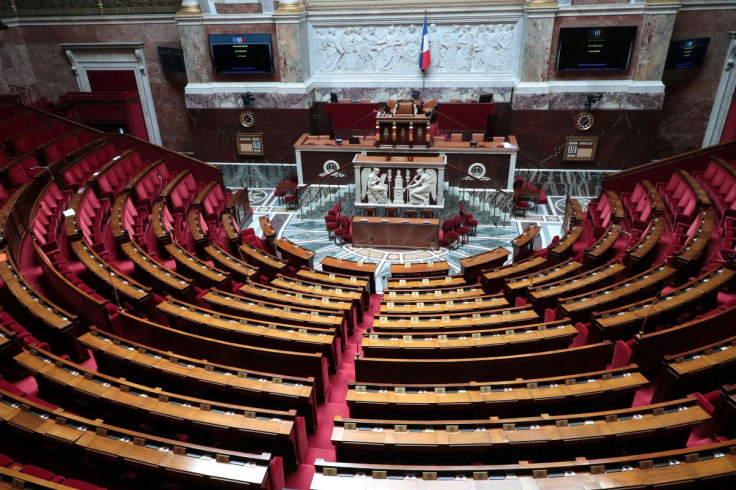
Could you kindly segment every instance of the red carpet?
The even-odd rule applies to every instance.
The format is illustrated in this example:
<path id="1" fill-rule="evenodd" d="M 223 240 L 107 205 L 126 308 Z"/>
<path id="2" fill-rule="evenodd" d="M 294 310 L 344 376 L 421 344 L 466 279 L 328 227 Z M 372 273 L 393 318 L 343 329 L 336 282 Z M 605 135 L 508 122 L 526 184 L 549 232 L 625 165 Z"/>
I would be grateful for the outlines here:
<path id="1" fill-rule="evenodd" d="M 349 417 L 349 411 L 345 400 L 347 392 L 347 382 L 355 379 L 355 366 L 354 361 L 358 343 L 365 329 L 372 325 L 374 315 L 380 310 L 381 294 L 371 295 L 370 308 L 364 312 L 363 321 L 358 324 L 352 337 L 347 341 L 342 364 L 337 372 L 330 377 L 331 392 L 327 402 L 317 408 L 318 428 L 308 439 L 308 448 L 306 460 L 301 464 L 297 471 L 287 475 L 285 480 L 287 488 L 295 488 L 304 489 L 309 488 L 314 474 L 314 468 L 312 464 L 317 457 L 329 461 L 336 461 L 335 449 L 331 442 L 334 417 L 338 415 L 344 417 Z"/>

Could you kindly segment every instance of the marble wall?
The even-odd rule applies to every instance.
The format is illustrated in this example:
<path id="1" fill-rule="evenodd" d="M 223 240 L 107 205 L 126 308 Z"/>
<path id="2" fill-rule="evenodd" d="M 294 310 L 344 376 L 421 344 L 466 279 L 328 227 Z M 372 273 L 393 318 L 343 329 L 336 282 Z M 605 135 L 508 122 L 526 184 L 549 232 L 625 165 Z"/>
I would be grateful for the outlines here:
<path id="1" fill-rule="evenodd" d="M 181 74 L 163 73 L 158 57 L 157 46 L 179 47 L 179 34 L 175 23 L 170 20 L 164 22 L 109 24 L 92 23 L 82 27 L 73 24 L 33 25 L 12 28 L 0 33 L 3 39 L 0 55 L 2 62 L 2 80 L 29 87 L 55 102 L 61 94 L 79 90 L 75 76 L 71 69 L 70 61 L 58 44 L 64 43 L 99 43 L 129 41 L 144 42 L 145 66 L 152 92 L 163 144 L 178 151 L 191 151 L 191 145 L 184 107 L 184 88 L 187 78 Z M 6 42 L 9 37 L 17 42 Z"/>
<path id="2" fill-rule="evenodd" d="M 662 110 L 662 123 L 659 128 L 656 141 L 656 152 L 660 155 L 671 155 L 700 147 L 711 112 L 714 97 L 722 74 L 730 40 L 728 30 L 736 30 L 734 14 L 718 9 L 710 10 L 685 10 L 677 14 L 672 35 L 672 41 L 706 37 L 711 38 L 704 65 L 689 68 L 664 70 L 662 80 L 666 87 L 667 101 Z"/>

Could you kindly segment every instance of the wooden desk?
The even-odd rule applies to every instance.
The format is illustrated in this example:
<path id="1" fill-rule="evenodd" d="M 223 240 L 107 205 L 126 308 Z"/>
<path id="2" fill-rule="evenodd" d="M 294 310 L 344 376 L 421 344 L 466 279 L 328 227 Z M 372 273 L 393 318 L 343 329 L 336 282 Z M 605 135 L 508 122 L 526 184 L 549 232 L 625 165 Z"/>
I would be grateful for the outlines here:
<path id="1" fill-rule="evenodd" d="M 270 468 L 270 454 L 256 455 L 197 445 L 125 429 L 94 420 L 78 416 L 60 409 L 54 409 L 0 390 L 0 398 L 5 408 L 0 414 L 0 418 L 28 443 L 34 440 L 56 451 L 76 450 L 114 473 L 122 467 L 145 475 L 146 481 L 156 480 L 173 481 L 189 484 L 193 481 L 203 483 L 225 478 L 234 484 L 263 486 L 268 484 Z"/>
<path id="2" fill-rule="evenodd" d="M 276 230 L 272 225 L 268 216 L 267 215 L 263 215 L 259 217 L 259 223 L 268 247 L 269 251 L 275 255 L 274 241 L 276 237 Z"/>
<path id="3" fill-rule="evenodd" d="M 429 148 L 431 139 L 430 130 L 430 118 L 423 113 L 418 114 L 395 115 L 389 114 L 377 114 L 375 118 L 376 139 L 375 146 L 386 145 L 409 145 L 410 148 L 418 144 Z"/>
<path id="4" fill-rule="evenodd" d="M 736 371 L 736 335 L 702 347 L 663 357 L 663 365 L 655 382 L 655 387 L 652 401 L 661 401 L 674 396 L 678 393 L 689 393 L 696 392 L 705 393 L 717 389 L 722 385 L 731 381 Z"/>
<path id="5" fill-rule="evenodd" d="M 731 308 L 663 330 L 635 335 L 630 358 L 639 364 L 643 372 L 654 374 L 660 368 L 662 357 L 666 355 L 674 355 L 736 336 L 736 306 Z"/>
<path id="6" fill-rule="evenodd" d="M 317 285 L 323 291 L 327 288 L 332 289 L 339 293 L 345 291 L 359 293 L 359 301 L 355 305 L 359 321 L 362 321 L 363 315 L 363 310 L 368 309 L 370 302 L 369 289 L 370 291 L 370 280 L 356 275 L 347 275 L 334 272 L 318 271 L 320 270 L 302 268 L 296 273 L 297 279 L 308 286 L 317 288 Z"/>
<path id="7" fill-rule="evenodd" d="M 528 290 L 534 286 L 540 286 L 552 282 L 554 282 L 575 274 L 583 268 L 584 265 L 571 259 L 563 263 L 544 269 L 538 271 L 534 273 L 509 279 L 504 279 L 504 295 L 510 300 L 517 297 L 525 298 Z"/>
<path id="8" fill-rule="evenodd" d="M 661 288 L 663 284 L 671 279 L 675 273 L 675 269 L 659 264 L 648 270 L 607 287 L 595 290 L 584 294 L 559 298 L 559 311 L 564 315 L 576 321 L 585 322 L 590 321 L 590 315 L 595 311 L 601 311 L 625 304 L 633 302 L 639 299 L 654 295 Z"/>
<path id="9" fill-rule="evenodd" d="M 475 284 L 483 271 L 502 266 L 510 253 L 508 250 L 502 247 L 497 247 L 496 249 L 480 254 L 460 259 L 461 269 L 461 273 L 466 282 L 470 284 Z"/>
<path id="10" fill-rule="evenodd" d="M 129 240 L 128 232 L 124 227 L 123 216 L 125 201 L 130 197 L 126 194 L 121 194 L 117 196 L 112 207 L 111 214 L 111 224 L 112 234 L 118 243 L 124 242 Z"/>
<path id="11" fill-rule="evenodd" d="M 393 301 L 422 302 L 460 300 L 479 297 L 486 294 L 484 290 L 479 287 L 451 287 L 439 289 L 432 288 L 415 290 L 392 290 L 385 292 L 382 300 Z"/>
<path id="12" fill-rule="evenodd" d="M 240 234 L 239 228 L 232 213 L 226 210 L 221 216 L 221 221 L 222 227 L 228 239 L 233 250 L 243 243 L 242 238 Z"/>
<path id="13" fill-rule="evenodd" d="M 532 224 L 516 238 L 511 242 L 514 248 L 513 257 L 513 262 L 523 259 L 533 252 L 534 244 L 541 230 L 540 225 Z"/>
<path id="14" fill-rule="evenodd" d="M 609 224 L 609 226 L 598 240 L 584 251 L 584 265 L 588 268 L 595 267 L 605 260 L 605 256 L 613 251 L 614 244 L 616 243 L 622 230 L 622 226 L 615 224 Z"/>
<path id="15" fill-rule="evenodd" d="M 361 318 L 363 306 L 363 298 L 365 295 L 362 290 L 325 287 L 321 284 L 313 283 L 308 281 L 289 278 L 281 275 L 274 279 L 270 284 L 293 292 L 332 298 L 341 301 L 348 301 L 352 303 L 358 313 L 358 318 Z"/>
<path id="16" fill-rule="evenodd" d="M 193 278 L 200 287 L 209 287 L 230 288 L 230 275 L 228 272 L 215 268 L 183 248 L 180 244 L 175 242 L 167 245 L 164 247 L 169 256 L 173 258 L 176 263 L 178 271 L 187 277 Z"/>
<path id="17" fill-rule="evenodd" d="M 616 261 L 614 261 L 597 268 L 576 276 L 556 282 L 529 288 L 528 298 L 536 311 L 542 313 L 547 308 L 554 308 L 558 298 L 565 298 L 570 296 L 583 294 L 594 289 L 604 287 L 613 282 L 619 274 L 625 271 L 626 267 Z"/>
<path id="18" fill-rule="evenodd" d="M 420 263 L 409 263 L 409 262 L 401 264 L 397 263 L 392 263 L 390 269 L 392 279 L 393 278 L 403 278 L 424 277 L 443 276 L 447 275 L 450 270 L 450 266 L 448 262 L 444 261 L 432 261 L 434 262 Z"/>
<path id="19" fill-rule="evenodd" d="M 405 249 L 435 249 L 439 242 L 439 229 L 440 223 L 438 219 L 396 218 L 366 217 L 353 217 L 352 224 L 352 231 L 353 245 L 357 247 L 383 247 Z"/>
<path id="20" fill-rule="evenodd" d="M 396 279 L 388 278 L 386 291 L 400 292 L 402 290 L 420 289 L 435 290 L 444 290 L 460 288 L 470 285 L 462 275 L 448 275 L 441 277 L 432 277 L 412 279 Z"/>
<path id="21" fill-rule="evenodd" d="M 642 264 L 647 264 L 651 256 L 655 254 L 660 239 L 665 230 L 665 218 L 662 216 L 657 216 L 650 223 L 640 238 L 634 243 L 629 245 L 626 250 L 625 262 L 627 266 L 635 268 Z"/>
<path id="22" fill-rule="evenodd" d="M 573 247 L 582 234 L 583 230 L 583 226 L 573 226 L 557 244 L 549 249 L 548 255 L 550 264 L 558 263 L 568 258 L 573 252 Z"/>
<path id="23" fill-rule="evenodd" d="M 221 364 L 225 364 L 245 369 L 301 377 L 314 376 L 318 401 L 324 401 L 327 390 L 327 361 L 316 349 L 310 353 L 265 348 L 230 342 L 194 334 L 148 321 L 128 314 L 122 318 L 123 323 L 142 338 L 147 345 L 155 345 L 163 350 L 169 350 L 188 357 L 201 357 L 203 352 L 207 353 L 208 360 Z"/>
<path id="24" fill-rule="evenodd" d="M 538 416 L 541 412 L 553 414 L 569 413 L 571 405 L 579 412 L 631 407 L 635 391 L 650 382 L 638 370 L 636 364 L 620 368 L 584 373 L 568 376 L 559 376 L 478 383 L 474 382 L 459 384 L 432 383 L 396 384 L 370 383 L 348 381 L 347 401 L 352 417 L 381 418 L 397 418 L 431 420 L 441 417 L 448 420 L 463 418 L 487 417 L 489 413 L 500 416 Z"/>
<path id="25" fill-rule="evenodd" d="M 395 301 L 391 298 L 384 297 L 381 303 L 380 310 L 380 314 L 401 314 L 410 315 L 415 313 L 420 314 L 430 313 L 434 314 L 445 313 L 472 312 L 476 311 L 502 308 L 510 306 L 507 300 L 501 295 L 487 295 L 474 298 L 457 301 L 451 300 L 439 301 L 432 298 L 427 303 L 415 301 Z"/>
<path id="26" fill-rule="evenodd" d="M 504 330 L 493 330 L 457 332 L 451 335 L 445 334 L 426 334 L 412 335 L 405 332 L 399 334 L 375 332 L 370 334 L 364 334 L 362 340 L 362 349 L 365 357 L 376 358 L 427 359 L 450 359 L 484 357 L 521 354 L 566 348 L 578 331 L 571 323 L 546 326 L 542 329 L 526 327 L 509 327 Z"/>
<path id="27" fill-rule="evenodd" d="M 276 327 L 281 324 L 283 330 L 290 330 L 293 335 L 295 328 L 299 329 L 300 333 L 313 333 L 321 338 L 308 340 L 314 344 L 321 345 L 335 344 L 333 340 L 328 341 L 322 337 L 329 333 L 342 339 L 343 347 L 346 342 L 347 335 L 346 328 L 346 318 L 332 311 L 293 307 L 285 307 L 281 305 L 260 300 L 256 302 L 231 293 L 213 289 L 200 298 L 213 309 L 234 316 L 228 320 L 239 320 L 241 324 L 246 319 L 250 319 L 252 323 L 265 322 Z M 339 366 L 337 355 L 333 355 L 329 358 L 333 366 Z M 193 305 L 186 305 L 179 303 L 179 307 L 187 307 L 191 310 Z M 305 351 L 314 352 L 314 347 Z M 218 316 L 213 312 L 206 313 Z M 291 335 L 289 338 L 298 338 Z M 268 335 L 262 333 L 258 335 Z M 305 341 L 308 339 L 299 339 Z"/>
<path id="28" fill-rule="evenodd" d="M 150 300 L 152 297 L 150 288 L 141 284 L 124 274 L 112 269 L 111 265 L 103 261 L 102 259 L 89 245 L 85 237 L 81 240 L 71 243 L 72 250 L 80 261 L 99 281 L 114 290 L 114 295 L 119 295 L 123 296 L 124 300 L 136 305 L 142 305 Z"/>
<path id="29" fill-rule="evenodd" d="M 629 336 L 644 327 L 645 318 L 651 331 L 658 322 L 672 317 L 689 309 L 693 310 L 698 306 L 702 307 L 710 303 L 713 308 L 718 291 L 728 285 L 736 273 L 730 269 L 717 269 L 683 285 L 667 294 L 658 301 L 651 298 L 613 310 L 604 311 L 593 315 L 588 337 L 588 342 L 595 342 L 604 339 L 621 339 Z"/>
<path id="30" fill-rule="evenodd" d="M 483 273 L 481 277 L 481 281 L 483 288 L 487 294 L 493 294 L 499 292 L 504 284 L 504 280 L 522 275 L 527 274 L 545 266 L 547 260 L 543 257 L 537 256 L 527 260 L 511 264 L 495 269 Z"/>
<path id="31" fill-rule="evenodd" d="M 270 285 L 263 285 L 251 282 L 248 282 L 239 288 L 239 293 L 243 296 L 258 301 L 262 301 L 266 300 L 272 303 L 304 309 L 320 310 L 327 311 L 347 319 L 348 332 L 353 332 L 356 324 L 356 315 L 351 301 L 341 301 L 317 295 L 306 295 L 302 293 L 295 293 Z"/>
<path id="32" fill-rule="evenodd" d="M 624 208 L 618 195 L 615 191 L 609 189 L 605 191 L 608 199 L 611 204 L 611 220 L 614 222 L 621 222 L 624 218 Z"/>
<path id="33" fill-rule="evenodd" d="M 673 264 L 675 268 L 688 270 L 698 263 L 698 261 L 702 256 L 706 249 L 710 239 L 713 228 L 716 224 L 715 215 L 712 211 L 708 210 L 701 213 L 696 219 L 700 219 L 700 225 L 693 236 L 689 237 L 681 247 L 673 252 Z"/>
<path id="34" fill-rule="evenodd" d="M 218 269 L 227 271 L 233 278 L 243 282 L 253 280 L 258 275 L 258 270 L 254 268 L 245 262 L 231 255 L 223 250 L 218 244 L 214 243 L 205 247 L 204 251 L 213 262 Z"/>
<path id="35" fill-rule="evenodd" d="M 16 354 L 20 353 L 23 349 L 15 331 L 7 328 L 0 323 L 0 368 L 4 374 L 5 378 L 10 381 L 19 381 L 21 377 L 16 364 L 12 359 Z"/>
<path id="36" fill-rule="evenodd" d="M 369 293 L 376 293 L 375 281 L 376 263 L 360 261 L 357 262 L 344 259 L 337 258 L 330 256 L 326 256 L 321 260 L 322 270 L 329 272 L 341 274 L 349 276 L 357 276 L 367 279 L 369 283 Z"/>
<path id="37" fill-rule="evenodd" d="M 357 382 L 386 383 L 452 383 L 467 382 L 482 377 L 484 381 L 492 381 L 522 377 L 527 378 L 539 377 L 543 375 L 556 376 L 605 369 L 613 346 L 608 340 L 602 343 L 573 348 L 510 356 L 447 360 L 427 359 L 426 360 L 361 358 L 355 360 Z"/>
<path id="38" fill-rule="evenodd" d="M 280 238 L 274 241 L 275 250 L 280 253 L 282 259 L 287 261 L 296 269 L 303 267 L 314 268 L 314 258 L 315 252 L 299 246 L 285 238 Z"/>
<path id="39" fill-rule="evenodd" d="M 533 323 L 539 320 L 539 317 L 533 309 L 526 307 L 515 307 L 502 310 L 493 310 L 481 313 L 445 315 L 440 316 L 424 317 L 417 315 L 408 318 L 404 315 L 382 315 L 374 318 L 373 329 L 378 332 L 387 332 L 401 330 L 418 332 L 431 331 L 451 331 L 490 328 L 494 326 Z"/>
<path id="40" fill-rule="evenodd" d="M 331 440 L 337 449 L 337 458 L 342 461 L 380 462 L 461 464 L 469 461 L 487 463 L 513 463 L 522 459 L 549 460 L 552 451 L 556 460 L 567 458 L 574 459 L 581 450 L 587 455 L 614 456 L 630 453 L 644 446 L 651 450 L 664 449 L 681 446 L 694 426 L 711 419 L 709 414 L 699 406 L 695 396 L 666 402 L 612 411 L 518 418 L 501 418 L 495 417 L 473 420 L 383 420 L 335 417 Z"/>
<path id="41" fill-rule="evenodd" d="M 272 279 L 284 271 L 288 268 L 288 264 L 282 261 L 277 257 L 262 251 L 254 247 L 248 243 L 246 243 L 239 246 L 238 248 L 249 263 L 260 270 L 260 272 L 270 279 Z"/>
<path id="42" fill-rule="evenodd" d="M 20 272 L 7 249 L 2 249 L 4 259 L 0 260 L 0 278 L 7 289 L 17 308 L 9 308 L 16 320 L 29 327 L 34 334 L 48 342 L 54 348 L 71 355 L 78 360 L 87 359 L 87 354 L 80 349 L 75 338 L 85 330 L 79 318 L 41 295 L 35 289 L 24 277 Z"/>
<path id="43" fill-rule="evenodd" d="M 310 488 L 314 490 L 342 489 L 347 490 L 368 489 L 477 489 L 485 488 L 512 489 L 549 489 L 553 488 L 576 489 L 603 488 L 691 487 L 699 488 L 730 481 L 736 477 L 736 457 L 733 453 L 733 439 L 720 443 L 698 447 L 598 459 L 577 458 L 573 460 L 543 463 L 523 461 L 517 464 L 450 466 L 432 466 L 325 462 L 322 458 L 315 461 L 315 472 Z"/>
<path id="44" fill-rule="evenodd" d="M 125 422 L 131 418 L 167 426 L 172 430 L 196 431 L 207 445 L 225 443 L 228 448 L 242 450 L 252 448 L 271 451 L 284 457 L 289 466 L 295 467 L 305 455 L 306 443 L 306 433 L 299 431 L 296 411 L 274 411 L 240 405 L 225 404 L 208 399 L 194 398 L 109 376 L 85 368 L 43 350 L 33 348 L 14 357 L 20 366 L 36 378 L 42 394 L 59 395 L 69 398 L 74 406 L 91 407 L 99 417 L 103 415 L 118 422 Z"/>
<path id="45" fill-rule="evenodd" d="M 136 271 L 141 275 L 158 287 L 167 292 L 177 295 L 177 297 L 187 297 L 193 295 L 192 280 L 166 268 L 161 264 L 156 261 L 140 248 L 134 240 L 120 244 L 123 255 L 133 262 Z"/>
<path id="46" fill-rule="evenodd" d="M 176 354 L 124 339 L 92 327 L 90 331 L 79 337 L 80 342 L 93 351 L 101 372 L 123 376 L 131 380 L 144 383 L 154 376 L 156 383 L 169 390 L 229 402 L 249 403 L 260 407 L 287 410 L 293 408 L 304 417 L 311 431 L 316 427 L 316 402 L 313 387 L 314 378 L 292 377 L 242 369 Z M 123 311 L 123 317 L 128 325 L 144 321 Z"/>

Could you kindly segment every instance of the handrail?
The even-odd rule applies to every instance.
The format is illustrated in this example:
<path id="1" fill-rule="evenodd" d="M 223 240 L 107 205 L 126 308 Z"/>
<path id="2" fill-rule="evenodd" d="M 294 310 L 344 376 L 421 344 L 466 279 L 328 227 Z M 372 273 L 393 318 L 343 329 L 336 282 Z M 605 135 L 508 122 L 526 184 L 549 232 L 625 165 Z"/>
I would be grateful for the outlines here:
<path id="1" fill-rule="evenodd" d="M 340 187 L 349 185 L 345 171 L 354 167 L 354 161 L 349 163 L 315 179 L 307 183 L 297 187 L 295 190 L 295 199 L 302 218 L 304 210 L 316 203 L 325 195 L 330 195 Z M 335 184 L 333 179 L 339 179 L 345 181 Z M 325 203 L 330 207 L 333 203 Z M 317 192 L 313 189 L 319 189 Z"/>

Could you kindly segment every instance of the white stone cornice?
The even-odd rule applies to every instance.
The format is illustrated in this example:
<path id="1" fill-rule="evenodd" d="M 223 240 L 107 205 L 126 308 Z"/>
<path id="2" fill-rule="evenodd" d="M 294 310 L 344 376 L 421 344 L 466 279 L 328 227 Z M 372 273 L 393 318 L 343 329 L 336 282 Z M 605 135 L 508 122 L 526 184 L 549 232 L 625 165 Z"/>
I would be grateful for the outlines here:
<path id="1" fill-rule="evenodd" d="M 358 8 L 363 9 L 368 8 L 386 10 L 393 10 L 405 8 L 408 4 L 412 8 L 422 10 L 430 8 L 440 8 L 445 7 L 456 8 L 467 8 L 486 7 L 490 5 L 497 5 L 501 6 L 512 5 L 522 6 L 526 0 L 409 0 L 405 0 L 399 4 L 394 0 L 305 0 L 307 10 L 311 11 L 340 10 L 338 11 L 351 10 Z"/>
<path id="2" fill-rule="evenodd" d="M 665 87 L 663 83 L 659 81 L 608 80 L 596 81 L 592 80 L 584 81 L 561 81 L 539 82 L 523 82 L 518 84 L 515 89 L 516 94 L 542 94 L 565 93 L 609 92 L 614 93 L 661 94 L 665 92 Z"/>
<path id="3" fill-rule="evenodd" d="M 602 4 L 578 5 L 559 6 L 557 16 L 562 17 L 595 16 L 632 15 L 659 14 L 676 14 L 682 6 L 681 2 L 676 1 L 665 3 L 652 3 Z"/>
<path id="4" fill-rule="evenodd" d="M 74 25 L 127 24 L 172 24 L 176 23 L 175 14 L 146 14 L 145 16 L 141 15 L 104 15 L 82 16 L 49 16 L 6 18 L 3 21 L 11 27 L 26 26 L 63 25 L 63 26 Z"/>
<path id="5" fill-rule="evenodd" d="M 208 25 L 221 25 L 244 24 L 273 24 L 275 15 L 272 13 L 264 13 L 260 14 L 254 13 L 240 13 L 238 14 L 207 14 L 203 15 L 204 23 Z"/>

